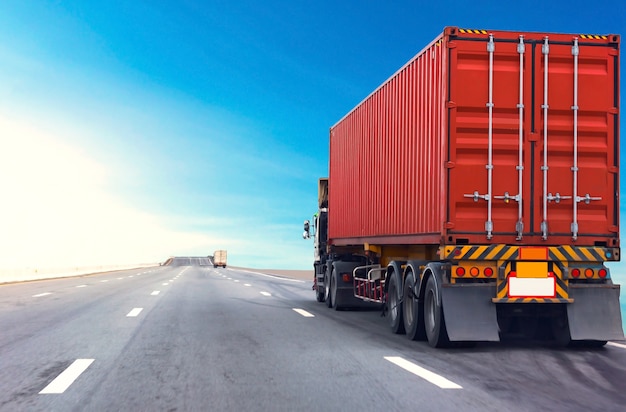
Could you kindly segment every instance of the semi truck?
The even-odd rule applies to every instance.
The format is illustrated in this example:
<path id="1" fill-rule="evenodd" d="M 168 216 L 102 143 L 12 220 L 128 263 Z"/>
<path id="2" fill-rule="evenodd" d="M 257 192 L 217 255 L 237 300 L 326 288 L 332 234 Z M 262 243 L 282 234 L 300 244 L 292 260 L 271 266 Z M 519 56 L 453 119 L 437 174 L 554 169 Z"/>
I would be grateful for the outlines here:
<path id="1" fill-rule="evenodd" d="M 603 346 L 607 340 L 624 339 L 619 302 L 620 286 L 613 283 L 607 263 L 620 261 L 619 196 L 619 35 L 544 33 L 480 30 L 449 27 L 329 129 L 329 175 L 318 182 L 318 212 L 305 225 L 304 238 L 314 238 L 314 286 L 317 300 L 338 311 L 366 304 L 382 305 L 392 331 L 440 347 L 478 341 L 499 341 L 505 336 L 552 339 L 562 345 Z"/>
<path id="2" fill-rule="evenodd" d="M 213 260 L 212 258 L 214 268 L 220 267 L 226 268 L 227 264 L 227 251 L 225 250 L 216 250 L 213 255 Z"/>

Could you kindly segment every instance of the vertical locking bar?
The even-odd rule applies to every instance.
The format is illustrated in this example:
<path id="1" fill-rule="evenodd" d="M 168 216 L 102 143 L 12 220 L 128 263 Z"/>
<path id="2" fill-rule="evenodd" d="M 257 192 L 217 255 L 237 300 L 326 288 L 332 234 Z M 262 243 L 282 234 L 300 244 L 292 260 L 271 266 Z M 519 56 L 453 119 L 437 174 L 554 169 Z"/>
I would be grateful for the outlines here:
<path id="1" fill-rule="evenodd" d="M 573 221 L 571 225 L 572 239 L 576 241 L 578 234 L 577 210 L 578 198 L 578 109 L 578 60 L 579 52 L 578 37 L 575 37 L 572 49 L 574 68 L 574 99 L 572 108 L 573 112 L 573 153 L 573 166 L 571 169 L 573 173 Z"/>
<path id="2" fill-rule="evenodd" d="M 487 240 L 492 238 L 493 225 L 492 218 L 492 201 L 493 171 L 493 106 L 493 63 L 495 48 L 495 46 L 493 34 L 490 34 L 487 46 L 487 50 L 489 54 L 489 94 L 487 106 L 488 110 L 488 164 L 486 165 L 488 176 L 488 194 L 487 192 L 488 212 L 487 220 L 485 227 L 487 234 Z"/>
<path id="3" fill-rule="evenodd" d="M 519 102 L 517 106 L 519 110 L 519 145 L 518 164 L 517 168 L 518 172 L 518 193 L 517 197 L 518 203 L 518 221 L 516 225 L 517 235 L 517 240 L 522 240 L 523 224 L 522 218 L 523 208 L 522 200 L 523 198 L 522 190 L 523 176 L 523 114 L 524 108 L 523 99 L 523 95 L 524 55 L 525 49 L 524 40 L 524 36 L 520 34 L 517 50 L 520 56 L 519 63 L 519 67 L 520 71 L 519 76 Z"/>
<path id="4" fill-rule="evenodd" d="M 544 153 L 542 170 L 543 174 L 543 221 L 541 225 L 542 235 L 542 240 L 547 240 L 548 226 L 547 217 L 548 191 L 547 187 L 548 181 L 548 113 L 548 60 L 549 50 L 548 35 L 544 39 L 544 43 L 542 47 L 542 52 L 544 56 L 544 97 L 542 106 L 543 112 L 543 149 Z"/>

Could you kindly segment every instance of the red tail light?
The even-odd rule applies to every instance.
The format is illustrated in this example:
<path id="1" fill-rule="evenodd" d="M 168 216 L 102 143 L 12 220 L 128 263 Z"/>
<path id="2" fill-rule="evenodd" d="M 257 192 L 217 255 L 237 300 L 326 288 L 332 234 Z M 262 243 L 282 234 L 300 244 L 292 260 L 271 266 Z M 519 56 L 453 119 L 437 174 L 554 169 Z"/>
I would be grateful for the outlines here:
<path id="1" fill-rule="evenodd" d="M 484 272 L 485 276 L 489 277 L 493 276 L 493 269 L 488 267 L 489 268 L 485 268 Z"/>
<path id="2" fill-rule="evenodd" d="M 465 269 L 462 267 L 457 267 L 456 270 L 456 275 L 460 277 L 463 277 L 465 274 Z"/>
<path id="3" fill-rule="evenodd" d="M 572 269 L 571 272 L 572 277 L 577 278 L 581 277 L 580 276 L 580 270 L 578 269 Z"/>
<path id="4" fill-rule="evenodd" d="M 350 282 L 351 280 L 351 275 L 348 273 L 343 273 L 342 276 L 343 281 L 346 282 Z"/>
<path id="5" fill-rule="evenodd" d="M 606 269 L 600 269 L 598 273 L 598 276 L 599 274 L 600 278 L 604 278 L 603 279 L 607 277 L 608 273 Z"/>

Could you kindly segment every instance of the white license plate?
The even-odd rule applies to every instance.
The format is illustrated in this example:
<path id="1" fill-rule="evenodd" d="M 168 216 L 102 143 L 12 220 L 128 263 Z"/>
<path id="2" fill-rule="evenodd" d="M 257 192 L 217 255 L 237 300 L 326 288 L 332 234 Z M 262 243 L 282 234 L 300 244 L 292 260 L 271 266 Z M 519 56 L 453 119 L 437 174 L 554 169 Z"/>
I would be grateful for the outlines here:
<path id="1" fill-rule="evenodd" d="M 552 298 L 556 297 L 556 282 L 554 276 L 543 278 L 531 278 L 509 277 L 509 291 L 508 296 L 511 298 L 539 297 L 544 298 Z"/>

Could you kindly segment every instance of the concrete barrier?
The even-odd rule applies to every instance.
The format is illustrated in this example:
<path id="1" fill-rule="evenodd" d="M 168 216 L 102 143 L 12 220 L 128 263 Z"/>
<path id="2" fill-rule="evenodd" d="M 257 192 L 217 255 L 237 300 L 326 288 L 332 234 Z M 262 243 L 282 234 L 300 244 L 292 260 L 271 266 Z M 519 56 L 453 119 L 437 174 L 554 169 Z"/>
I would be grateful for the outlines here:
<path id="1" fill-rule="evenodd" d="M 0 284 L 57 278 L 79 276 L 98 273 L 149 267 L 159 266 L 159 263 L 143 263 L 139 264 L 109 265 L 100 265 L 56 268 L 31 268 L 9 269 L 0 269 Z"/>

